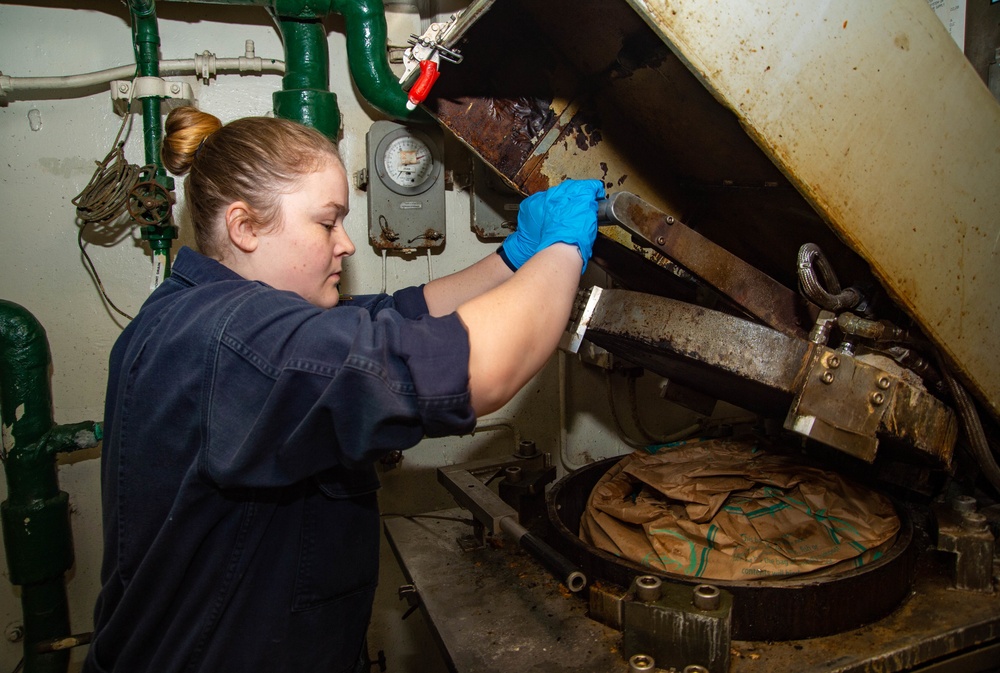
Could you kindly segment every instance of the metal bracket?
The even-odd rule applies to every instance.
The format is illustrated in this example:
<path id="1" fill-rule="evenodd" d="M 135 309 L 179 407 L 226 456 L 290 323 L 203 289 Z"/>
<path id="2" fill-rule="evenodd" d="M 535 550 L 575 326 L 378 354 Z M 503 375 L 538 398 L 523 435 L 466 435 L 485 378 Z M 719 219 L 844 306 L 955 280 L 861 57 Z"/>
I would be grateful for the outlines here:
<path id="1" fill-rule="evenodd" d="M 628 232 L 644 247 L 653 248 L 717 291 L 740 309 L 769 327 L 790 336 L 804 337 L 806 332 L 801 323 L 800 313 L 814 313 L 819 309 L 812 307 L 796 293 L 689 227 L 673 215 L 663 212 L 630 192 L 615 192 L 598 204 L 598 223 L 615 223 Z"/>
<path id="2" fill-rule="evenodd" d="M 710 673 L 724 673 L 730 670 L 731 617 L 733 598 L 729 592 L 708 584 L 692 586 L 664 582 L 653 574 L 635 577 L 630 588 L 621 600 L 622 650 L 627 659 L 639 654 L 651 657 L 658 669 L 687 670 L 689 666 L 697 666 Z"/>
<path id="3" fill-rule="evenodd" d="M 587 578 L 574 564 L 520 524 L 518 512 L 504 501 L 475 475 L 480 474 L 494 474 L 503 469 L 509 476 L 515 468 L 536 466 L 540 462 L 547 466 L 549 459 L 548 454 L 540 453 L 530 458 L 520 457 L 516 455 L 502 459 L 488 459 L 438 468 L 438 480 L 452 495 L 457 503 L 471 512 L 477 524 L 477 532 L 481 524 L 483 533 L 497 536 L 503 533 L 555 573 L 557 577 L 572 592 L 579 592 L 587 585 Z"/>
<path id="4" fill-rule="evenodd" d="M 902 378 L 845 353 L 816 345 L 811 359 L 803 368 L 800 386 L 783 424 L 786 429 L 833 447 L 870 463 L 874 461 L 879 443 L 878 434 L 885 431 L 906 439 L 921 451 L 945 465 L 950 464 L 957 431 L 954 414 L 932 395 L 910 384 Z"/>
<path id="5" fill-rule="evenodd" d="M 115 80 L 110 83 L 111 96 L 116 114 L 123 116 L 130 111 L 129 105 L 143 98 L 154 97 L 164 99 L 183 101 L 195 101 L 192 86 L 186 82 L 165 80 L 158 77 L 144 76 L 137 77 L 133 80 Z"/>
<path id="6" fill-rule="evenodd" d="M 562 337 L 559 344 L 560 349 L 569 353 L 578 353 L 593 314 L 601 298 L 602 291 L 600 287 L 595 286 L 578 294 L 573 316 L 569 327 Z"/>
<path id="7" fill-rule="evenodd" d="M 455 64 L 462 63 L 463 57 L 459 51 L 445 47 L 443 43 L 462 15 L 461 11 L 452 15 L 448 22 L 440 23 L 432 23 L 422 35 L 411 34 L 408 43 L 412 46 L 404 51 L 403 56 L 404 71 L 399 81 L 406 89 L 408 81 L 412 85 L 411 80 L 419 69 L 420 62 L 430 59 L 436 54 L 440 59 Z"/>
<path id="8" fill-rule="evenodd" d="M 988 593 L 993 593 L 993 563 L 995 540 L 988 524 L 987 517 L 976 509 L 976 500 L 968 496 L 957 496 L 949 504 L 936 503 L 932 506 L 937 534 L 936 549 L 953 554 L 952 573 L 955 589 Z"/>

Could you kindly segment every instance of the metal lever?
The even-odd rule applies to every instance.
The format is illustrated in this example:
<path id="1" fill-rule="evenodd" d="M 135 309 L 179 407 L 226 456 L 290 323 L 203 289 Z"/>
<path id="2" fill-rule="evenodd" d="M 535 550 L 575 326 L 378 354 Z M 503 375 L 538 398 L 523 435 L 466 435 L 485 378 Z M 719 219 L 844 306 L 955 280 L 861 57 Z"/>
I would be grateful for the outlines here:
<path id="1" fill-rule="evenodd" d="M 505 460 L 495 461 L 485 460 L 437 468 L 438 480 L 453 496 L 458 504 L 469 510 L 477 521 L 494 536 L 504 532 L 513 538 L 521 547 L 554 572 L 570 591 L 576 593 L 587 586 L 587 577 L 573 563 L 549 545 L 519 524 L 517 512 L 475 476 L 473 472 L 516 464 L 518 460 Z"/>
<path id="2" fill-rule="evenodd" d="M 812 306 L 794 292 L 681 222 L 677 217 L 662 212 L 630 192 L 615 192 L 598 204 L 598 224 L 617 224 L 646 246 L 654 248 L 720 293 L 749 315 L 776 330 L 790 336 L 805 338 L 809 330 L 802 324 L 811 324 L 811 320 L 802 320 L 799 315 L 800 309 Z"/>

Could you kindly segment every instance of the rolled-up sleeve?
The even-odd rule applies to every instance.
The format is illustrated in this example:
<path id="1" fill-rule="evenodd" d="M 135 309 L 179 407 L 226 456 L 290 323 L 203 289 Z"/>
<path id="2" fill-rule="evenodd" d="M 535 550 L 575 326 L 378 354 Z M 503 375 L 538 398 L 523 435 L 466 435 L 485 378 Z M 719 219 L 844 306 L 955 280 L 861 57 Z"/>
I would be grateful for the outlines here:
<path id="1" fill-rule="evenodd" d="M 402 297 L 379 295 L 322 312 L 302 302 L 263 293 L 256 300 L 243 302 L 223 323 L 214 362 L 207 369 L 215 380 L 204 389 L 212 396 L 207 402 L 205 467 L 213 480 L 225 487 L 262 487 L 290 484 L 332 467 L 358 468 L 372 463 L 388 451 L 412 448 L 422 437 L 469 433 L 476 423 L 468 386 L 469 335 L 456 315 L 430 317 L 421 296 L 406 291 Z M 395 308 L 397 301 L 408 314 L 421 316 L 411 319 Z"/>

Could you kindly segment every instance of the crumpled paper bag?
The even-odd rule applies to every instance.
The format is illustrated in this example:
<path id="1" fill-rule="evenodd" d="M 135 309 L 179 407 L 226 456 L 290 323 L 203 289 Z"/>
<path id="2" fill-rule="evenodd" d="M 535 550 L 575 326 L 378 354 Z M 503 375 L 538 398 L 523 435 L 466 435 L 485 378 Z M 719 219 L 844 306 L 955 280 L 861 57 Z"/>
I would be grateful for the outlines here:
<path id="1" fill-rule="evenodd" d="M 641 449 L 617 462 L 594 486 L 580 524 L 581 540 L 615 555 L 656 570 L 693 577 L 720 580 L 742 580 L 816 572 L 824 574 L 862 566 L 878 558 L 893 542 L 901 524 L 891 502 L 883 495 L 852 484 L 835 473 L 804 465 L 792 458 L 759 450 L 753 437 L 688 441 L 660 448 L 654 455 Z"/>

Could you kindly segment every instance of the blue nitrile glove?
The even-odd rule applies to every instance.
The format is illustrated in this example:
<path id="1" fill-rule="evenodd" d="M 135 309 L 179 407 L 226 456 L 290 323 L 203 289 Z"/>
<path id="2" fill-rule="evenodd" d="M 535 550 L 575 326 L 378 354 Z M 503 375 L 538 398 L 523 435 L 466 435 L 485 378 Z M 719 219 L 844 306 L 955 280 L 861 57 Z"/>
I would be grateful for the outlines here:
<path id="1" fill-rule="evenodd" d="M 590 257 L 597 228 L 597 199 L 605 197 L 603 182 L 596 180 L 575 180 L 569 179 L 552 188 L 531 195 L 522 201 L 519 208 L 517 229 L 505 239 L 498 252 L 510 268 L 515 271 L 536 252 L 556 242 L 564 242 L 578 247 L 584 260 L 584 270 Z"/>
<path id="2" fill-rule="evenodd" d="M 591 256 L 598 228 L 597 222 L 598 200 L 605 198 L 604 182 L 594 179 L 588 180 L 566 180 L 555 187 L 548 190 L 541 236 L 536 250 L 541 250 L 555 243 L 565 243 L 577 246 L 583 259 L 583 272 Z"/>
<path id="3" fill-rule="evenodd" d="M 548 195 L 547 190 L 530 195 L 521 202 L 518 210 L 516 230 L 505 238 L 498 253 L 511 270 L 516 271 L 537 251 L 544 219 L 545 205 Z"/>

